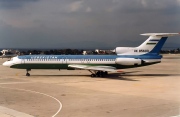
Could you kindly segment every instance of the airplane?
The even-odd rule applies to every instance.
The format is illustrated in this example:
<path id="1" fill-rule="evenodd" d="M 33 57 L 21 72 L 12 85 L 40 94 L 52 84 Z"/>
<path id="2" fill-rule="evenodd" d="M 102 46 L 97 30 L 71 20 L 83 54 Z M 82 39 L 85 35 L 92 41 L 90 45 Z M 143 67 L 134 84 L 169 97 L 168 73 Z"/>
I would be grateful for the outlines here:
<path id="1" fill-rule="evenodd" d="M 144 34 L 140 34 L 144 36 L 149 36 L 149 38 L 139 46 L 137 47 L 116 47 L 115 49 L 116 55 L 26 55 L 14 57 L 10 60 L 3 63 L 3 66 L 6 66 L 11 68 L 24 69 L 27 71 L 26 76 L 30 76 L 29 70 L 30 72 L 31 70 L 32 69 L 68 69 L 66 70 L 78 69 L 87 70 L 91 72 L 91 77 L 102 77 L 109 74 L 107 73 L 110 72 L 116 72 L 121 71 L 118 69 L 123 69 L 140 67 L 145 66 L 156 64 L 161 62 L 162 55 L 158 54 L 169 36 L 175 36 L 180 34 L 180 33 L 146 33 Z"/>

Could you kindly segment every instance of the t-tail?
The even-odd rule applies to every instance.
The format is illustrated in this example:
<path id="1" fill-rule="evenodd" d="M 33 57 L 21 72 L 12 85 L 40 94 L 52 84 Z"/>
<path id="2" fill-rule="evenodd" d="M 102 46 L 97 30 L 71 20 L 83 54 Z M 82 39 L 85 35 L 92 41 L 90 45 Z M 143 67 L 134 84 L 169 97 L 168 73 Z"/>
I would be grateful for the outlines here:
<path id="1" fill-rule="evenodd" d="M 117 47 L 115 50 L 117 55 L 137 55 L 152 54 L 158 55 L 161 49 L 169 36 L 175 36 L 180 34 L 180 33 L 146 33 L 144 34 L 140 34 L 144 36 L 149 36 L 149 38 L 139 46 L 137 47 Z"/>

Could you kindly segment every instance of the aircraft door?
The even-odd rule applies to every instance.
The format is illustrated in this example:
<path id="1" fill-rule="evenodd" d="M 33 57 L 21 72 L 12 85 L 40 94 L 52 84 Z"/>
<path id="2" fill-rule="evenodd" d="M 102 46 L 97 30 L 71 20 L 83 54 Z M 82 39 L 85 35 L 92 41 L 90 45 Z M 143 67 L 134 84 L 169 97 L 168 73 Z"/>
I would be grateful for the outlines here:
<path id="1" fill-rule="evenodd" d="M 21 64 L 24 64 L 25 63 L 25 59 L 23 58 L 22 57 Z"/>

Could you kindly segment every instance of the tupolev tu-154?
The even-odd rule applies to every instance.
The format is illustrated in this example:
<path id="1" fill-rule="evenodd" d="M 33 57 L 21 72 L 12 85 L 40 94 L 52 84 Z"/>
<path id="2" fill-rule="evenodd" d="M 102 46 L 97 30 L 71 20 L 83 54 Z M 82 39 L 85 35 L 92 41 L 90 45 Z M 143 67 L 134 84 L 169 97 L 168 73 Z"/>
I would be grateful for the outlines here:
<path id="1" fill-rule="evenodd" d="M 103 77 L 103 76 L 108 74 L 108 72 L 114 72 L 119 71 L 119 69 L 133 68 L 151 65 L 156 64 L 161 62 L 162 55 L 158 54 L 169 36 L 175 36 L 180 34 L 178 33 L 147 33 L 143 34 L 140 34 L 144 36 L 149 36 L 149 38 L 139 46 L 137 47 L 116 47 L 115 49 L 116 55 L 30 55 L 18 56 L 14 57 L 10 60 L 3 63 L 3 66 L 6 66 L 11 68 L 24 69 L 27 71 L 26 76 L 30 76 L 29 70 L 30 71 L 33 69 L 80 69 L 87 70 L 91 72 L 91 77 Z"/>

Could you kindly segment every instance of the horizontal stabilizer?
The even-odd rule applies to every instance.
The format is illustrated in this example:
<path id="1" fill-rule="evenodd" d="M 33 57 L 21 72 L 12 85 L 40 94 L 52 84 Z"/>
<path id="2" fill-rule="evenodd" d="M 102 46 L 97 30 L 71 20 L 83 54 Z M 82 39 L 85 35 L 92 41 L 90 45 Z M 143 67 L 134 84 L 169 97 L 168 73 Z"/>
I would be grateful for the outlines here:
<path id="1" fill-rule="evenodd" d="M 180 33 L 145 33 L 140 35 L 147 36 L 159 36 L 164 37 L 173 36 L 180 35 Z"/>

